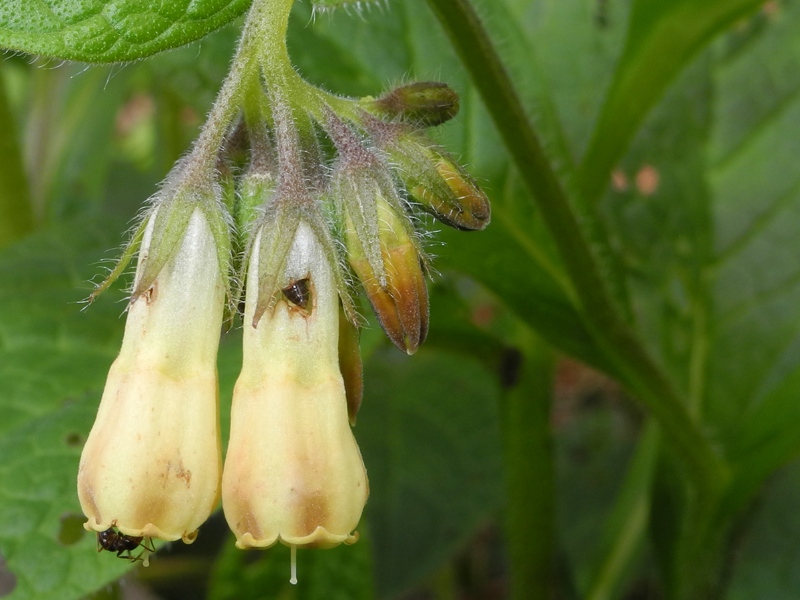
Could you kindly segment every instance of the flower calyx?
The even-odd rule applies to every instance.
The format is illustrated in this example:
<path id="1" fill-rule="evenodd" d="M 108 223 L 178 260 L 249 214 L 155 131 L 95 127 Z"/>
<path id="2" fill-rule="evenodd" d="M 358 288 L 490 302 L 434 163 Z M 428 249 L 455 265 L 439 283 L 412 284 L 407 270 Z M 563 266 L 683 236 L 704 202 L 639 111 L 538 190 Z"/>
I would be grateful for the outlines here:
<path id="1" fill-rule="evenodd" d="M 362 145 L 356 134 L 341 120 L 329 118 L 328 130 L 339 152 L 339 158 L 332 176 L 331 191 L 342 227 L 348 262 L 360 281 L 384 331 L 396 346 L 409 354 L 413 354 L 426 337 L 429 317 L 427 289 L 422 266 L 423 258 L 402 201 L 395 186 L 388 167 L 378 154 Z"/>

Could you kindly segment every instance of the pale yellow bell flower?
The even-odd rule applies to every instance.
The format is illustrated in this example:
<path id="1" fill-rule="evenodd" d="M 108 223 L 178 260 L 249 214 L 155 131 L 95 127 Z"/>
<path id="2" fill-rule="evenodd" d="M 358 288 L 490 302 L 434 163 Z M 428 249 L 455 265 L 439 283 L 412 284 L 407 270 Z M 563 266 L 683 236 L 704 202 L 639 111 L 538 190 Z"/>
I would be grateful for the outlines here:
<path id="1" fill-rule="evenodd" d="M 184 233 L 150 287 L 130 303 L 121 351 L 111 367 L 94 426 L 83 449 L 78 478 L 78 492 L 82 508 L 88 519 L 85 528 L 100 532 L 115 526 L 123 535 L 192 542 L 200 525 L 206 520 L 219 501 L 221 470 L 216 359 L 226 290 L 220 270 L 217 248 L 209 223 L 202 209 L 193 210 Z M 149 258 L 154 256 L 153 230 L 157 212 L 166 208 L 155 209 L 144 232 L 137 271 L 135 290 Z"/>
<path id="2" fill-rule="evenodd" d="M 347 401 L 338 359 L 339 301 L 331 265 L 311 227 L 300 221 L 274 293 L 274 304 L 256 323 L 254 318 L 259 290 L 259 257 L 262 244 L 267 247 L 264 228 L 257 234 L 249 263 L 245 310 L 243 368 L 234 390 L 230 441 L 224 467 L 222 496 L 225 515 L 240 548 L 267 547 L 279 541 L 289 546 L 329 547 L 358 540 L 355 530 L 369 493 L 366 472 L 359 450 L 349 425 Z"/>

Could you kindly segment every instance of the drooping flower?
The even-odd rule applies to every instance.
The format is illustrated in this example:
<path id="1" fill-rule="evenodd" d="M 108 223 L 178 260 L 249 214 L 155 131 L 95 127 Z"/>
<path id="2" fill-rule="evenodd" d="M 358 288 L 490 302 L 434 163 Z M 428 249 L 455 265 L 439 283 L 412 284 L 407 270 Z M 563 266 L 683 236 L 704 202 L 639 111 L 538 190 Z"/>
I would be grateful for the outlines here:
<path id="1" fill-rule="evenodd" d="M 314 231 L 305 221 L 288 220 L 289 228 L 264 225 L 256 234 L 249 260 L 244 321 L 244 347 L 243 368 L 235 386 L 232 409 L 230 442 L 225 462 L 222 492 L 224 513 L 240 548 L 267 547 L 278 541 L 290 546 L 328 547 L 357 541 L 356 528 L 368 495 L 367 473 L 348 421 L 348 406 L 339 361 L 339 297 L 331 261 Z M 292 241 L 284 260 L 270 261 L 264 250 L 282 246 L 273 238 L 287 235 Z M 260 295 L 269 295 L 268 308 L 257 316 Z M 261 267 L 268 262 L 278 270 L 270 276 Z M 276 284 L 266 289 L 259 282 L 266 276 Z"/>
<path id="2" fill-rule="evenodd" d="M 86 529 L 103 532 L 115 526 L 122 535 L 193 542 L 198 528 L 208 517 L 219 500 L 221 471 L 216 360 L 226 289 L 220 263 L 219 243 L 214 234 L 221 217 L 206 205 L 167 201 L 152 211 L 145 227 L 121 351 L 111 367 L 94 425 L 83 450 L 78 477 L 78 492 L 82 508 L 87 517 Z"/>

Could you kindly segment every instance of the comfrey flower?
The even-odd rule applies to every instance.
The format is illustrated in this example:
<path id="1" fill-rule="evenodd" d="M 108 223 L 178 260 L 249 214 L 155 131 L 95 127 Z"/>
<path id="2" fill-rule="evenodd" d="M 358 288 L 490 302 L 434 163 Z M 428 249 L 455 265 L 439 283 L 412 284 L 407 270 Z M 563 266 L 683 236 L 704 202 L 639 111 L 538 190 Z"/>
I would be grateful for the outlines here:
<path id="1" fill-rule="evenodd" d="M 287 228 L 263 226 L 257 231 L 249 260 L 244 321 L 244 364 L 234 390 L 230 440 L 224 469 L 222 495 L 225 515 L 240 548 L 267 547 L 278 541 L 292 547 L 301 546 L 328 547 L 357 541 L 356 528 L 369 493 L 366 471 L 348 421 L 348 406 L 339 361 L 339 298 L 333 269 L 314 230 L 302 219 Z M 263 289 L 265 249 L 275 247 L 275 236 L 288 236 L 292 243 L 284 260 L 275 264 L 275 285 Z M 267 293 L 268 308 L 258 317 L 259 295 Z"/>
<path id="2" fill-rule="evenodd" d="M 81 506 L 88 519 L 85 528 L 101 533 L 114 527 L 124 536 L 193 542 L 198 528 L 215 508 L 219 498 L 221 465 L 216 358 L 227 286 L 220 268 L 218 244 L 212 231 L 218 216 L 188 202 L 164 202 L 153 210 L 146 221 L 137 270 L 121 351 L 111 368 L 95 422 L 82 453 L 78 477 L 78 490 Z M 161 230 L 161 244 L 153 235 Z M 174 237 L 172 245 L 162 241 Z"/>
<path id="3" fill-rule="evenodd" d="M 111 368 L 97 417 L 81 458 L 78 487 L 88 529 L 98 531 L 98 547 L 134 561 L 155 550 L 149 538 L 191 541 L 222 495 L 224 513 L 240 548 L 264 548 L 280 542 L 291 547 L 328 547 L 356 542 L 356 529 L 369 494 L 366 469 L 351 429 L 362 399 L 363 381 L 358 335 L 361 321 L 353 295 L 364 292 L 388 337 L 404 352 L 415 353 L 427 337 L 429 316 L 427 265 L 418 215 L 425 210 L 444 223 L 463 230 L 481 230 L 491 221 L 490 203 L 473 179 L 422 131 L 448 121 L 458 113 L 458 95 L 444 83 L 428 82 L 406 84 L 376 99 L 336 97 L 303 81 L 288 59 L 285 33 L 293 1 L 253 0 L 230 72 L 193 148 L 171 173 L 156 203 L 111 277 L 92 294 L 92 299 L 123 271 L 141 238 L 139 259 L 122 350 Z M 243 365 L 233 393 L 230 441 L 222 475 L 219 443 L 216 356 L 226 295 L 238 300 L 240 282 L 227 280 L 232 245 L 243 258 L 245 292 Z"/>

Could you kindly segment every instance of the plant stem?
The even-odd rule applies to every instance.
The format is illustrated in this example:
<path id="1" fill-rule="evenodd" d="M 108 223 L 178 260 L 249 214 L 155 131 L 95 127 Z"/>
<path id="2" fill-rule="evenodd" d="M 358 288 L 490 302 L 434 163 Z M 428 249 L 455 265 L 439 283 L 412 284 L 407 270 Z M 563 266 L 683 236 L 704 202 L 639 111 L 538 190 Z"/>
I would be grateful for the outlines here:
<path id="1" fill-rule="evenodd" d="M 569 275 L 574 284 L 587 325 L 600 349 L 608 356 L 614 373 L 652 413 L 680 454 L 694 482 L 705 498 L 717 498 L 728 476 L 727 469 L 690 415 L 671 384 L 618 314 L 608 294 L 605 283 L 566 194 L 548 160 L 527 116 L 515 88 L 488 35 L 469 0 L 427 0 L 450 39 L 483 99 L 525 183 L 537 204 L 543 219 L 558 247 Z"/>
<path id="2" fill-rule="evenodd" d="M 644 538 L 648 522 L 653 471 L 659 451 L 659 432 L 654 422 L 650 420 L 645 427 L 610 516 L 606 519 L 609 526 L 602 560 L 593 573 L 586 600 L 610 600 L 619 590 L 619 583 L 634 557 Z"/>
<path id="3" fill-rule="evenodd" d="M 548 599 L 554 597 L 555 552 L 557 545 L 555 522 L 555 470 L 550 418 L 552 395 L 553 357 L 546 345 L 524 328 L 520 343 L 522 359 L 518 383 L 505 394 L 503 406 L 503 429 L 507 502 L 505 528 L 511 567 L 511 599 Z"/>
<path id="4" fill-rule="evenodd" d="M 4 82 L 0 76 L 0 155 L 2 159 L 0 163 L 0 248 L 7 246 L 33 230 L 34 222 L 30 192 L 24 170 L 12 112 L 6 96 Z"/>
<path id="5" fill-rule="evenodd" d="M 189 166 L 194 177 L 206 178 L 213 175 L 219 150 L 231 124 L 243 102 L 245 92 L 253 77 L 257 77 L 261 47 L 268 41 L 262 38 L 266 32 L 270 31 L 267 17 L 274 8 L 276 2 L 291 5 L 294 0 L 255 0 L 248 14 L 229 73 L 224 81 L 213 106 L 193 148 Z M 188 180 L 194 178 L 189 175 Z"/>

